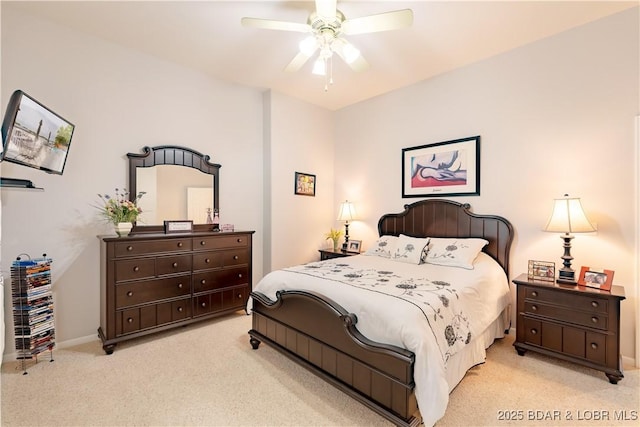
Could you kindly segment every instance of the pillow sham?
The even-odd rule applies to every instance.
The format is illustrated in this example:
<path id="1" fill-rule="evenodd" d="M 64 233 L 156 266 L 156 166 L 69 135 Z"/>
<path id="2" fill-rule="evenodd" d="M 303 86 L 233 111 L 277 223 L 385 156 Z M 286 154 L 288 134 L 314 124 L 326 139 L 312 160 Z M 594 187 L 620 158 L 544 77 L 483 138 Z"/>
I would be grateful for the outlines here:
<path id="1" fill-rule="evenodd" d="M 446 266 L 458 267 L 468 269 L 473 269 L 473 262 L 484 246 L 489 243 L 487 240 L 478 238 L 430 238 L 427 254 L 425 261 L 427 263 Z"/>
<path id="2" fill-rule="evenodd" d="M 385 258 L 390 258 L 395 251 L 396 245 L 398 238 L 397 236 L 388 235 L 384 235 L 379 238 L 371 247 L 364 252 L 364 255 L 377 256 Z"/>
<path id="3" fill-rule="evenodd" d="M 423 260 L 423 253 L 429 242 L 429 238 L 420 238 L 412 237 L 401 234 L 398 239 L 397 244 L 392 256 L 392 260 L 402 262 L 413 264 L 421 264 Z"/>

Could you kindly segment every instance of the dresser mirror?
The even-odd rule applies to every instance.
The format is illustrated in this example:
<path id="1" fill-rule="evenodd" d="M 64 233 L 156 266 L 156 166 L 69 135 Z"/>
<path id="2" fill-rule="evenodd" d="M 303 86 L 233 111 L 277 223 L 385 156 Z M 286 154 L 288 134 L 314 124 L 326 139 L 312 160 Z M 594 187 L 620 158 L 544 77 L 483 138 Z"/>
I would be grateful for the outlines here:
<path id="1" fill-rule="evenodd" d="M 143 147 L 143 154 L 128 153 L 129 163 L 129 183 L 130 199 L 133 200 L 138 193 L 143 191 L 147 193 L 137 202 L 143 211 L 131 233 L 145 233 L 164 232 L 164 220 L 193 220 L 194 231 L 211 231 L 212 225 L 207 223 L 215 210 L 219 210 L 219 164 L 211 163 L 209 157 L 189 148 L 174 146 Z"/>

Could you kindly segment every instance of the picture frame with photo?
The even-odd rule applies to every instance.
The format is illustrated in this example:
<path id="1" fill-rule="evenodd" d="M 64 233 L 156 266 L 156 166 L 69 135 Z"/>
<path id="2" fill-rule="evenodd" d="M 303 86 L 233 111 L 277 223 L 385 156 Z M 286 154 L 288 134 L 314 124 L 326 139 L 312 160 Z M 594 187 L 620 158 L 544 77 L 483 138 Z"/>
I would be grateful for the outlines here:
<path id="1" fill-rule="evenodd" d="M 315 197 L 316 175 L 312 174 L 299 172 L 295 172 L 294 185 L 294 194 L 299 195 Z"/>
<path id="2" fill-rule="evenodd" d="M 594 288 L 610 292 L 614 274 L 613 270 L 597 268 L 593 268 L 586 266 L 582 266 L 581 269 L 578 281 L 578 285 Z"/>
<path id="3" fill-rule="evenodd" d="M 546 261 L 528 260 L 528 280 L 544 281 L 553 282 L 555 279 L 555 263 Z"/>
<path id="4" fill-rule="evenodd" d="M 346 250 L 347 252 L 352 253 L 360 253 L 361 249 L 361 240 L 349 240 Z"/>

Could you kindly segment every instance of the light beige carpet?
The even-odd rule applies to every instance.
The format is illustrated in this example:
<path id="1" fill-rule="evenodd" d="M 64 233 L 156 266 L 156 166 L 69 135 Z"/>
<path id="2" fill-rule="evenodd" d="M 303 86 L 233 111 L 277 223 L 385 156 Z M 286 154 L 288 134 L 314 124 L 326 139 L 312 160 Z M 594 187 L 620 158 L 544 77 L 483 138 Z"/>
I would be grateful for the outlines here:
<path id="1" fill-rule="evenodd" d="M 2 367 L 2 426 L 372 426 L 392 425 L 364 406 L 263 344 L 257 352 L 250 348 L 247 332 L 250 328 L 250 317 L 239 314 L 162 333 L 118 345 L 113 355 L 106 357 L 98 341 L 71 348 L 53 351 L 55 362 L 49 363 L 46 354 L 36 366 L 30 362 L 27 375 L 23 376 L 19 362 L 7 362 Z M 512 346 L 512 336 L 498 341 L 488 350 L 488 362 L 472 369 L 453 392 L 447 413 L 437 426 L 568 425 L 637 425 L 639 404 L 639 370 L 626 370 L 624 379 L 616 386 L 610 384 L 602 373 L 530 353 L 523 357 L 518 356 Z M 591 421 L 577 419 L 608 414 L 609 420 Z M 635 413 L 636 420 L 615 421 L 613 417 L 623 415 L 633 419 Z M 559 410 L 559 419 L 540 420 L 546 415 L 552 416 Z"/>

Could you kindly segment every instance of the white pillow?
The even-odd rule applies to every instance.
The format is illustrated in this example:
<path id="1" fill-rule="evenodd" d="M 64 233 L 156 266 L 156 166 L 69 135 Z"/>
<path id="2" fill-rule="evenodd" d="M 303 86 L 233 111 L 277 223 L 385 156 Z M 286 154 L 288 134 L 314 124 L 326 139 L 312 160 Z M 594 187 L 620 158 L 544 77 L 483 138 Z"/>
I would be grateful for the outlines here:
<path id="1" fill-rule="evenodd" d="M 489 243 L 487 240 L 478 238 L 431 238 L 429 242 L 427 254 L 425 261 L 427 263 L 446 266 L 459 267 L 467 269 L 473 269 L 473 262 L 484 246 Z"/>
<path id="2" fill-rule="evenodd" d="M 423 251 L 429 242 L 429 238 L 420 238 L 412 237 L 401 234 L 398 239 L 397 244 L 392 256 L 392 260 L 402 262 L 413 264 L 421 264 L 423 257 Z"/>
<path id="3" fill-rule="evenodd" d="M 387 258 L 391 258 L 391 257 L 395 250 L 398 237 L 390 235 L 384 235 L 379 238 L 364 254 L 365 255 L 377 256 Z"/>

